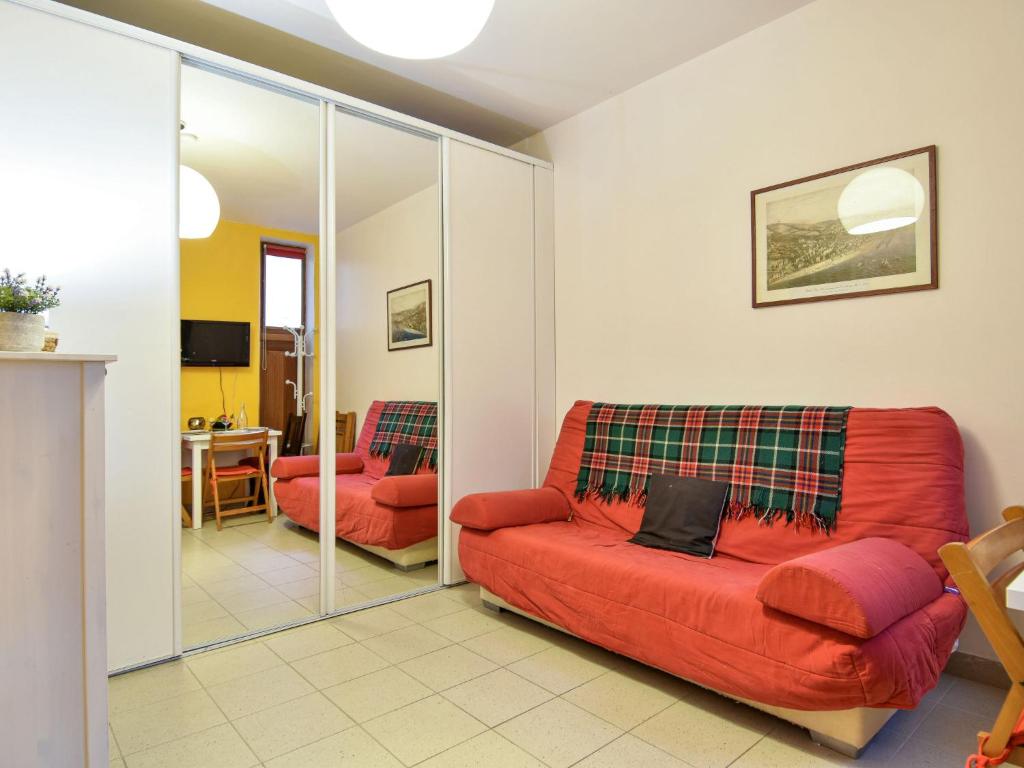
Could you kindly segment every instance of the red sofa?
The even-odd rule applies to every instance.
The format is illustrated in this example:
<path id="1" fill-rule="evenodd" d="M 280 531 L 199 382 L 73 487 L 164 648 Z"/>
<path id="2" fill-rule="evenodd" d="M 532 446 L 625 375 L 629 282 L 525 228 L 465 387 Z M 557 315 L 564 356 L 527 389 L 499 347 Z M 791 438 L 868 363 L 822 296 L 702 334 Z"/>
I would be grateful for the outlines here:
<path id="1" fill-rule="evenodd" d="M 400 567 L 410 569 L 437 560 L 437 473 L 423 467 L 414 475 L 385 477 L 389 460 L 371 456 L 369 450 L 384 401 L 374 401 L 369 409 L 353 453 L 336 454 L 336 536 L 390 560 Z M 319 531 L 319 456 L 298 456 L 277 458 L 270 471 L 275 480 L 274 493 L 280 510 L 298 524 L 312 531 Z"/>
<path id="2" fill-rule="evenodd" d="M 454 507 L 452 520 L 462 525 L 459 541 L 460 562 L 468 578 L 481 586 L 484 601 L 546 622 L 584 639 L 808 727 L 817 740 L 848 754 L 857 754 L 897 708 L 913 708 L 936 683 L 965 621 L 966 609 L 960 597 L 943 589 L 948 576 L 936 551 L 943 543 L 968 539 L 963 493 L 962 444 L 955 422 L 940 409 L 851 409 L 848 420 L 842 502 L 836 530 L 829 536 L 806 527 L 759 525 L 755 519 L 723 520 L 714 558 L 708 559 L 628 544 L 644 513 L 638 506 L 573 498 L 591 402 L 577 402 L 566 416 L 543 488 L 467 496 Z"/>

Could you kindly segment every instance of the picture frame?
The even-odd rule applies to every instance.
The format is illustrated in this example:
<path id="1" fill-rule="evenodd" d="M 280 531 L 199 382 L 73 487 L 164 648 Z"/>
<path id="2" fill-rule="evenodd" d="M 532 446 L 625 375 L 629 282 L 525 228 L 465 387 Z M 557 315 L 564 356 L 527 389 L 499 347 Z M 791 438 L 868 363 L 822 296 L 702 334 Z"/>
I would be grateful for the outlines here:
<path id="1" fill-rule="evenodd" d="M 432 333 L 432 281 L 428 279 L 387 291 L 387 327 L 388 351 L 393 351 L 431 346 L 433 342 Z"/>
<path id="2" fill-rule="evenodd" d="M 930 145 L 751 191 L 752 307 L 756 308 L 933 289 L 938 289 L 936 146 Z"/>

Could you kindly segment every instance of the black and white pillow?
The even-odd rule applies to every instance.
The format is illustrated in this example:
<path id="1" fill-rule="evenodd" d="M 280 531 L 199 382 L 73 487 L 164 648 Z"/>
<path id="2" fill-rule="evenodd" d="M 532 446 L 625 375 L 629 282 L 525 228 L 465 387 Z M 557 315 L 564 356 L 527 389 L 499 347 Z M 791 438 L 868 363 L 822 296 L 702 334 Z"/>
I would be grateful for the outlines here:
<path id="1" fill-rule="evenodd" d="M 649 480 L 646 506 L 640 529 L 630 541 L 643 546 L 668 550 L 709 558 L 713 555 L 721 520 L 729 490 L 729 483 L 694 478 L 654 474 Z"/>
<path id="2" fill-rule="evenodd" d="M 393 446 L 391 453 L 389 466 L 385 474 L 388 476 L 407 475 L 415 474 L 420 464 L 423 450 L 421 446 L 409 444 L 398 444 Z"/>

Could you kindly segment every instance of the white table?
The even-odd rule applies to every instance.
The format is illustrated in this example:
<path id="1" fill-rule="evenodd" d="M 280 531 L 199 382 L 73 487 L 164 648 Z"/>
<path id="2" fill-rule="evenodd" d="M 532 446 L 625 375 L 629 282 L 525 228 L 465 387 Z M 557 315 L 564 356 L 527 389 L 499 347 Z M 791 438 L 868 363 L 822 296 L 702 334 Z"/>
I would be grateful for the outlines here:
<path id="1" fill-rule="evenodd" d="M 1007 608 L 1024 611 L 1024 572 L 1010 582 L 1006 590 L 1006 604 Z"/>
<path id="2" fill-rule="evenodd" d="M 182 433 L 183 448 L 187 447 L 191 449 L 192 485 L 192 527 L 199 530 L 202 526 L 203 452 L 210 448 L 210 431 L 190 431 Z M 269 475 L 270 468 L 278 456 L 278 438 L 283 434 L 281 430 L 269 429 L 268 449 L 269 455 L 267 464 L 270 512 L 272 518 L 277 516 L 277 506 L 274 491 L 275 479 Z M 239 434 L 252 433 L 254 429 L 226 430 L 218 434 Z"/>

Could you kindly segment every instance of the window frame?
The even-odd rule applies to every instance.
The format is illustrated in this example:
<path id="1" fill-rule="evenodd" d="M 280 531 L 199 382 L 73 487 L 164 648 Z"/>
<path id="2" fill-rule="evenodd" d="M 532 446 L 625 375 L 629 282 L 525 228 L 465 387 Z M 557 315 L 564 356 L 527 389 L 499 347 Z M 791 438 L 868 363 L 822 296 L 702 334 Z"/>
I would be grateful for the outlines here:
<path id="1" fill-rule="evenodd" d="M 278 258 L 289 258 L 301 260 L 301 314 L 303 333 L 308 333 L 309 329 L 305 327 L 307 315 L 307 267 L 308 246 L 297 245 L 266 240 L 262 240 L 260 247 L 260 333 L 263 338 L 268 330 L 284 331 L 284 326 L 267 326 L 266 321 L 266 261 L 268 255 Z M 268 253 L 268 248 L 291 252 Z"/>

